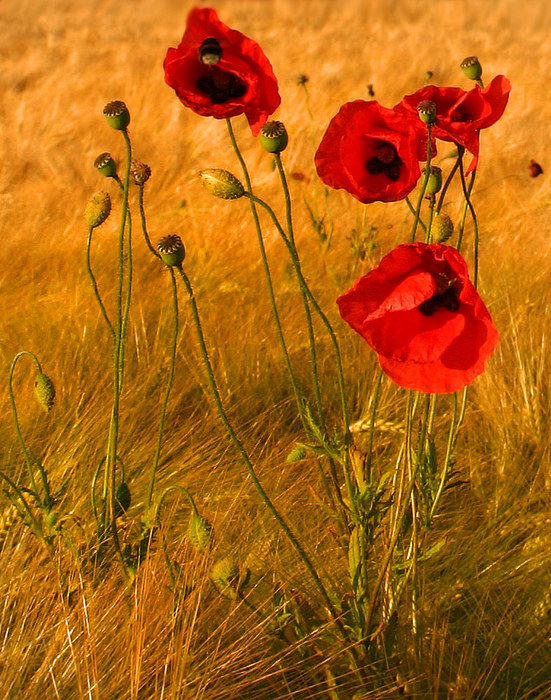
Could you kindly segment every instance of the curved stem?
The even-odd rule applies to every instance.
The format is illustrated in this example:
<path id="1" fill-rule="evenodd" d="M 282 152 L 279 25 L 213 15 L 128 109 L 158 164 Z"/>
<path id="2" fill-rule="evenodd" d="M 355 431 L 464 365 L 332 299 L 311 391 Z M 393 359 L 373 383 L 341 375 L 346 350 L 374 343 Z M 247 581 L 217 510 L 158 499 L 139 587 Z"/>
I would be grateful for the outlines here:
<path id="1" fill-rule="evenodd" d="M 170 348 L 170 367 L 161 409 L 156 446 L 152 467 L 146 503 L 146 512 L 151 506 L 155 482 L 156 474 L 159 462 L 165 421 L 168 402 L 173 383 L 175 371 L 177 341 L 179 329 L 179 315 L 177 289 L 175 275 L 171 266 L 170 268 L 172 297 L 173 307 L 173 325 L 172 340 Z"/>
<path id="2" fill-rule="evenodd" d="M 86 267 L 92 283 L 94 293 L 99 305 L 101 313 L 108 327 L 112 339 L 115 340 L 115 330 L 110 320 L 100 295 L 96 279 L 91 267 L 90 254 L 91 243 L 94 227 L 89 227 L 86 248 Z"/>
<path id="3" fill-rule="evenodd" d="M 473 222 L 474 248 L 474 260 L 473 283 L 475 288 L 477 287 L 478 275 L 479 240 L 479 234 L 477 218 L 471 200 L 471 193 L 474 185 L 476 174 L 476 169 L 472 172 L 469 185 L 467 188 L 463 165 L 463 161 L 461 159 L 460 166 L 460 171 L 462 188 L 465 199 L 465 206 L 463 214 L 461 229 L 461 235 L 463 231 L 466 208 L 470 211 Z M 459 248 L 459 242 L 458 240 L 458 250 Z"/>
<path id="4" fill-rule="evenodd" d="M 234 445 L 240 454 L 253 484 L 264 503 L 291 543 L 314 581 L 331 615 L 341 632 L 345 635 L 345 630 L 338 613 L 321 579 L 305 551 L 267 494 L 257 476 L 251 461 L 241 441 L 235 432 L 224 409 L 206 346 L 193 290 L 190 281 L 180 265 L 178 271 L 183 281 L 187 291 L 191 307 L 193 319 L 199 341 L 200 349 L 207 376 L 208 381 L 219 416 L 227 431 Z"/>
<path id="5" fill-rule="evenodd" d="M 430 169 L 432 153 L 431 132 L 431 125 L 427 123 L 427 157 L 424 176 L 422 182 L 417 204 L 415 211 L 415 217 L 409 241 L 414 242 L 417 228 L 420 220 L 420 214 L 423 200 L 430 175 Z"/>
<path id="6" fill-rule="evenodd" d="M 138 201 L 140 216 L 142 230 L 146 244 L 151 253 L 156 257 L 160 258 L 159 253 L 155 249 L 151 242 L 148 232 L 144 206 L 144 185 L 140 185 L 139 190 L 139 201 Z"/>

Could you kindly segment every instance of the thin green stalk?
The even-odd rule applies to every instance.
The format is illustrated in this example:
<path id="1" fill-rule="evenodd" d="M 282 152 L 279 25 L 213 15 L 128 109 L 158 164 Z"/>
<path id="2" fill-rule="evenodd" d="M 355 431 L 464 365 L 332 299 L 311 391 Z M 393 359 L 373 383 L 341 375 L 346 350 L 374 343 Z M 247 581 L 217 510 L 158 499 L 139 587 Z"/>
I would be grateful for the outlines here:
<path id="1" fill-rule="evenodd" d="M 291 543 L 314 581 L 332 617 L 342 633 L 346 636 L 344 627 L 337 611 L 315 568 L 300 543 L 276 508 L 263 487 L 257 476 L 251 461 L 241 441 L 235 432 L 228 418 L 223 406 L 206 345 L 194 293 L 190 281 L 180 265 L 178 271 L 185 285 L 189 299 L 194 323 L 199 342 L 202 357 L 211 391 L 219 416 L 236 448 L 240 454 L 253 484 L 264 503 Z"/>
<path id="2" fill-rule="evenodd" d="M 141 224 L 142 230 L 146 244 L 151 253 L 156 257 L 160 258 L 159 254 L 152 244 L 148 233 L 147 226 L 145 211 L 144 206 L 144 185 L 139 185 L 139 196 L 138 201 Z"/>
<path id="3" fill-rule="evenodd" d="M 452 400 L 452 414 L 451 418 L 446 451 L 439 484 L 436 495 L 435 495 L 429 515 L 428 522 L 431 523 L 435 514 L 437 507 L 445 486 L 446 479 L 448 474 L 448 470 L 452 454 L 456 431 L 458 406 L 457 397 L 457 393 L 454 393 Z"/>
<path id="4" fill-rule="evenodd" d="M 432 153 L 431 132 L 431 125 L 427 123 L 427 158 L 425 168 L 425 173 L 423 178 L 416 208 L 415 209 L 415 216 L 410 237 L 411 242 L 415 241 L 417 226 L 419 225 L 421 208 L 426 189 L 430 175 L 430 169 Z"/>
<path id="5" fill-rule="evenodd" d="M 177 341 L 179 328 L 179 315 L 177 289 L 175 275 L 171 266 L 170 268 L 172 297 L 173 307 L 173 321 L 172 340 L 170 348 L 170 367 L 161 409 L 156 446 L 152 467 L 146 503 L 146 513 L 150 509 L 152 501 L 156 475 L 159 463 L 165 421 L 168 402 L 173 383 L 175 371 Z"/>
<path id="6" fill-rule="evenodd" d="M 439 214 L 443 205 L 447 191 L 459 167 L 460 161 L 464 148 L 458 145 L 458 154 L 453 166 L 440 192 L 438 202 L 436 209 L 436 214 Z"/>
<path id="7" fill-rule="evenodd" d="M 132 223 L 130 211 L 127 206 L 127 258 L 126 262 L 127 272 L 125 300 L 121 323 L 120 336 L 119 382 L 121 389 L 123 384 L 126 341 L 126 337 L 131 299 L 133 272 L 132 247 Z M 130 172 L 132 153 L 130 139 L 126 130 L 124 130 L 123 135 L 127 149 L 127 168 L 123 185 L 123 196 L 128 201 L 128 195 Z"/>
<path id="8" fill-rule="evenodd" d="M 473 283 L 475 288 L 477 287 L 478 275 L 479 241 L 479 234 L 477 218 L 471 200 L 471 193 L 474 185 L 476 174 L 476 169 L 471 174 L 471 179 L 468 187 L 467 188 L 462 159 L 460 165 L 460 173 L 463 192 L 465 199 L 465 205 L 470 211 L 473 223 L 474 249 L 474 262 Z M 464 207 L 461 230 L 462 235 L 466 210 Z M 460 241 L 458 241 L 458 250 L 459 248 Z"/>
<path id="9" fill-rule="evenodd" d="M 364 479 L 369 482 L 371 479 L 371 471 L 373 455 L 373 445 L 376 416 L 380 397 L 383 373 L 382 369 L 378 365 L 376 378 L 371 397 L 372 402 L 369 429 L 369 437 L 366 452 L 365 472 Z"/>
<path id="10" fill-rule="evenodd" d="M 109 318 L 99 292 L 96 279 L 91 267 L 90 254 L 91 243 L 94 227 L 89 227 L 86 248 L 86 267 L 92 283 L 94 293 L 102 315 L 106 323 L 113 341 L 115 338 L 115 330 Z"/>
<path id="11" fill-rule="evenodd" d="M 49 508 L 51 504 L 51 498 L 49 485 L 46 473 L 41 463 L 31 451 L 27 447 L 19 424 L 17 411 L 13 389 L 13 377 L 18 360 L 25 355 L 31 357 L 35 364 L 38 373 L 42 373 L 40 362 L 34 353 L 25 350 L 17 353 L 12 362 L 10 368 L 8 382 L 8 390 L 15 429 L 18 439 L 20 445 L 24 455 L 28 470 L 29 478 L 32 488 L 37 499 L 39 498 L 38 491 L 34 475 L 34 467 L 38 470 L 42 483 L 44 491 L 44 505 Z"/>
<path id="12" fill-rule="evenodd" d="M 407 198 L 406 196 L 405 200 L 408 207 L 411 213 L 415 218 L 416 215 L 416 209 L 411 202 L 408 196 Z M 423 221 L 419 218 L 419 224 L 424 232 L 426 232 L 426 226 Z"/>

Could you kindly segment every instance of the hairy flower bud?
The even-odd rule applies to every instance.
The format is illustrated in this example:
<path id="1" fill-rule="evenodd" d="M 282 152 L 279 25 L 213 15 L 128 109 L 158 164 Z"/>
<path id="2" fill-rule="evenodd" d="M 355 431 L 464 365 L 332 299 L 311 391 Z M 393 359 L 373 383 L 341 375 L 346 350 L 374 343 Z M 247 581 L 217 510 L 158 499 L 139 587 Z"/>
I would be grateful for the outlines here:
<path id="1" fill-rule="evenodd" d="M 244 195 L 244 188 L 240 181 L 231 173 L 222 169 L 206 169 L 199 172 L 202 179 L 203 184 L 205 188 L 210 194 L 223 199 L 237 199 Z"/>
<path id="2" fill-rule="evenodd" d="M 146 181 L 150 178 L 151 174 L 151 168 L 147 164 L 134 160 L 133 159 L 130 170 L 130 174 L 133 180 L 136 185 L 140 186 L 144 185 Z"/>
<path id="3" fill-rule="evenodd" d="M 196 550 L 201 551 L 205 549 L 210 543 L 213 536 L 212 529 L 213 531 L 212 525 L 203 517 L 196 513 L 192 513 L 189 523 L 187 533 L 188 539 L 191 544 Z"/>
<path id="4" fill-rule="evenodd" d="M 39 372 L 36 377 L 34 388 L 36 397 L 39 403 L 46 412 L 49 412 L 53 406 L 55 397 L 55 389 L 52 381 L 48 376 L 41 372 Z"/>
<path id="5" fill-rule="evenodd" d="M 306 449 L 300 445 L 296 445 L 287 456 L 286 460 L 288 463 L 292 463 L 300 461 L 306 459 Z"/>
<path id="6" fill-rule="evenodd" d="M 283 123 L 279 121 L 268 121 L 260 130 L 259 140 L 263 148 L 269 153 L 279 153 L 287 147 L 288 141 L 288 133 Z"/>
<path id="7" fill-rule="evenodd" d="M 125 130 L 130 121 L 130 115 L 125 103 L 123 101 L 117 100 L 108 103 L 103 109 L 103 113 L 109 126 L 117 130 Z"/>
<path id="8" fill-rule="evenodd" d="M 481 79 L 482 73 L 482 68 L 480 62 L 476 56 L 471 56 L 466 58 L 461 62 L 460 66 L 462 70 L 466 77 L 472 80 L 477 81 Z"/>
<path id="9" fill-rule="evenodd" d="M 434 102 L 427 100 L 422 100 L 417 106 L 418 114 L 420 119 L 426 124 L 431 125 L 436 123 L 436 105 Z"/>
<path id="10" fill-rule="evenodd" d="M 115 162 L 109 152 L 104 152 L 96 157 L 94 161 L 94 165 L 98 172 L 106 177 L 115 177 L 117 173 L 117 167 Z"/>
<path id="11" fill-rule="evenodd" d="M 437 243 L 443 243 L 449 239 L 453 235 L 454 227 L 453 222 L 447 214 L 443 213 L 439 213 L 433 220 L 431 231 L 433 241 Z"/>
<path id="12" fill-rule="evenodd" d="M 109 194 L 103 191 L 101 191 L 94 194 L 87 203 L 85 209 L 85 218 L 88 224 L 92 229 L 102 224 L 109 216 L 111 209 L 111 200 Z"/>
<path id="13" fill-rule="evenodd" d="M 211 578 L 220 593 L 231 598 L 236 598 L 237 594 L 239 578 L 239 568 L 232 556 L 228 556 L 216 561 L 211 570 Z"/>
<path id="14" fill-rule="evenodd" d="M 159 240 L 157 245 L 157 249 L 161 258 L 166 265 L 180 267 L 185 258 L 185 250 L 184 245 L 181 239 L 178 235 L 169 235 Z"/>
<path id="15" fill-rule="evenodd" d="M 425 191 L 425 195 L 434 195 L 439 192 L 442 186 L 442 169 L 436 166 L 431 166 L 429 174 Z M 426 169 L 423 169 L 423 175 L 426 171 Z"/>

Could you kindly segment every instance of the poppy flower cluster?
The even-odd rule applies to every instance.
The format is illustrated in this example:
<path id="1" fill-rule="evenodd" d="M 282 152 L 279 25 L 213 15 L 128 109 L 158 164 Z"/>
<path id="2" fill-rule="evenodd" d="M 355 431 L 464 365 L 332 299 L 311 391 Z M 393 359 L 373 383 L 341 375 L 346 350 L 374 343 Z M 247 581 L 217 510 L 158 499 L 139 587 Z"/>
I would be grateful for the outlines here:
<path id="1" fill-rule="evenodd" d="M 418 105 L 423 102 L 433 102 L 436 108 L 435 121 L 432 131 L 433 138 L 454 142 L 470 151 L 474 157 L 470 168 L 476 167 L 479 149 L 479 130 L 493 125 L 502 115 L 506 107 L 511 87 L 509 80 L 501 75 L 495 77 L 487 88 L 481 89 L 478 85 L 468 92 L 460 88 L 428 86 L 404 98 L 392 109 L 385 108 L 375 101 L 356 100 L 345 104 L 331 121 L 319 146 L 315 158 L 317 172 L 324 183 L 335 189 L 345 189 L 362 203 L 397 201 L 403 199 L 414 189 L 421 174 L 419 161 L 426 160 L 427 144 L 427 132 L 425 124 L 418 117 Z"/>
<path id="2" fill-rule="evenodd" d="M 449 393 L 462 389 L 484 371 L 485 363 L 496 347 L 499 335 L 487 309 L 469 278 L 467 264 L 456 249 L 447 245 L 416 242 L 399 246 L 384 257 L 376 268 L 357 281 L 351 289 L 338 298 L 337 302 L 341 316 L 376 351 L 381 368 L 394 382 L 403 387 L 429 393 Z"/>
<path id="3" fill-rule="evenodd" d="M 261 128 L 280 103 L 277 81 L 269 61 L 258 44 L 238 31 L 231 29 L 220 20 L 215 10 L 207 8 L 194 8 L 189 14 L 185 32 L 178 47 L 168 49 L 164 62 L 165 82 L 173 88 L 181 102 L 199 115 L 225 119 L 242 114 L 246 115 L 253 135 L 257 136 Z"/>

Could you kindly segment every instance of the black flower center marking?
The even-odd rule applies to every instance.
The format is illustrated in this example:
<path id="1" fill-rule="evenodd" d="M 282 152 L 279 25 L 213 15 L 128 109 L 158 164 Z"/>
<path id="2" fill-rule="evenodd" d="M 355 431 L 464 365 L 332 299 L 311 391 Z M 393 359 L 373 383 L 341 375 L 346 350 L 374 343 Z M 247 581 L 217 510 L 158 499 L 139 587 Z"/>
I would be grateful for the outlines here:
<path id="1" fill-rule="evenodd" d="M 196 84 L 198 89 L 209 97 L 213 104 L 222 104 L 228 101 L 243 97 L 247 91 L 247 86 L 240 78 L 213 65 L 208 67 L 207 71 L 198 79 Z"/>
<path id="2" fill-rule="evenodd" d="M 445 309 L 453 313 L 458 311 L 460 306 L 459 293 L 460 290 L 453 284 L 443 292 L 437 293 L 419 305 L 418 310 L 425 316 L 431 316 L 440 309 Z"/>
<path id="3" fill-rule="evenodd" d="M 374 151 L 374 155 L 366 161 L 365 166 L 370 175 L 376 175 L 383 174 L 390 182 L 396 182 L 400 176 L 400 167 L 405 164 L 398 155 L 396 149 L 390 142 L 384 141 L 379 141 L 376 145 Z"/>

